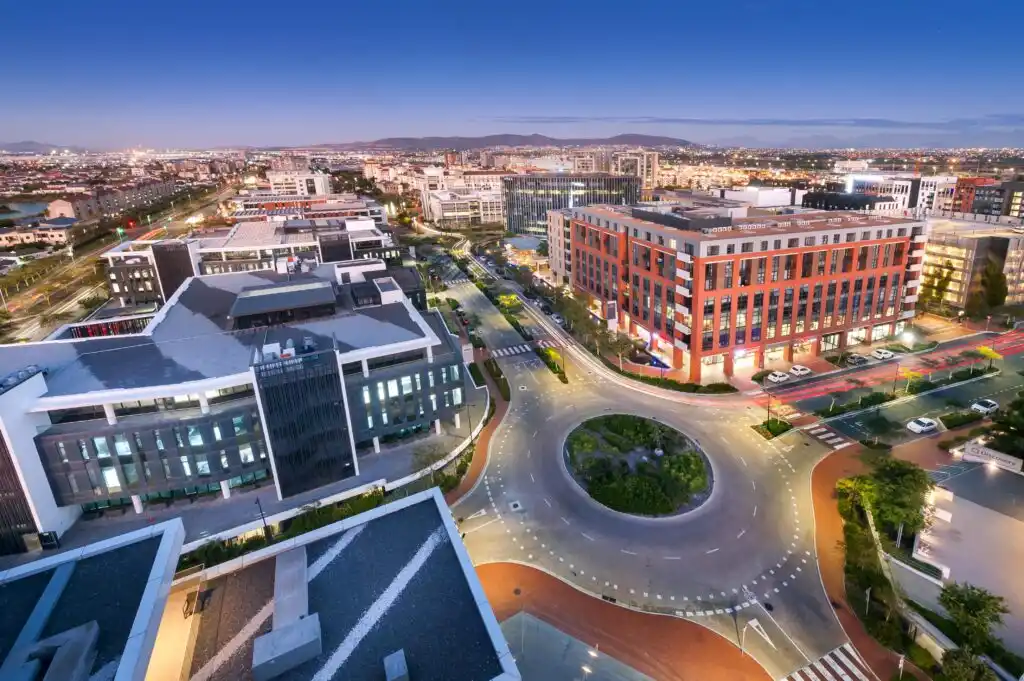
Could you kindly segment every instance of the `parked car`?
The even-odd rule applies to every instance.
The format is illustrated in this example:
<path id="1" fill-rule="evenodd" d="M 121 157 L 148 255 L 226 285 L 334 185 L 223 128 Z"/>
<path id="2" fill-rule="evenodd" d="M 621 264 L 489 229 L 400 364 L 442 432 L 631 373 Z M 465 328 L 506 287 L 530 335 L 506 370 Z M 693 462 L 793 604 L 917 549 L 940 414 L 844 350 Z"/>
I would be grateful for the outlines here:
<path id="1" fill-rule="evenodd" d="M 561 326 L 565 324 L 565 319 L 559 314 L 555 313 L 551 315 L 552 321 Z"/>
<path id="2" fill-rule="evenodd" d="M 851 354 L 846 359 L 846 363 L 850 366 L 859 366 L 867 363 L 867 358 L 861 355 Z"/>
<path id="3" fill-rule="evenodd" d="M 924 417 L 918 417 L 907 423 L 906 428 L 914 433 L 921 434 L 930 433 L 936 431 L 938 426 L 937 422 L 932 419 Z"/>
<path id="4" fill-rule="evenodd" d="M 871 353 L 872 357 L 881 360 L 887 360 L 892 358 L 896 355 L 892 351 L 882 348 L 875 348 Z"/>
<path id="5" fill-rule="evenodd" d="M 550 305 L 542 302 L 540 305 L 540 309 L 543 314 L 548 315 L 552 315 L 552 309 Z"/>
<path id="6" fill-rule="evenodd" d="M 793 365 L 790 369 L 790 373 L 796 376 L 808 376 L 813 372 L 805 366 L 801 365 Z"/>
<path id="7" fill-rule="evenodd" d="M 999 410 L 999 403 L 989 399 L 980 399 L 972 404 L 970 408 L 973 411 L 988 416 Z"/>
<path id="8" fill-rule="evenodd" d="M 773 371 L 767 376 L 767 380 L 773 383 L 781 383 L 787 381 L 789 378 L 789 374 L 777 371 Z"/>

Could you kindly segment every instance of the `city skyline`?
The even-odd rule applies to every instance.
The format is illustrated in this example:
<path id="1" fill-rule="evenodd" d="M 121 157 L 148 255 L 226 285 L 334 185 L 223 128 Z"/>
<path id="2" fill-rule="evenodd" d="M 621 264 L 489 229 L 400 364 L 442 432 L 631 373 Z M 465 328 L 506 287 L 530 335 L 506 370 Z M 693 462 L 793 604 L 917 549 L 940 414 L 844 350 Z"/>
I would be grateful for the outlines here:
<path id="1" fill-rule="evenodd" d="M 0 112 L 0 142 L 31 140 L 102 150 L 141 147 L 297 146 L 374 140 L 387 137 L 542 133 L 553 137 L 603 137 L 623 133 L 662 135 L 717 145 L 825 147 L 856 146 L 1024 146 L 1024 95 L 1008 87 L 1021 51 L 1011 32 L 1024 9 L 1008 7 L 994 24 L 985 13 L 957 14 L 954 34 L 949 2 L 933 3 L 925 13 L 915 7 L 872 2 L 815 13 L 816 3 L 795 1 L 782 10 L 759 5 L 678 7 L 666 2 L 644 7 L 630 21 L 616 4 L 598 3 L 579 8 L 524 3 L 495 23 L 468 3 L 450 3 L 444 11 L 403 3 L 385 17 L 369 7 L 322 8 L 315 23 L 319 30 L 336 26 L 337 35 L 308 33 L 309 20 L 283 17 L 289 38 L 276 42 L 264 19 L 282 8 L 258 2 L 211 7 L 185 1 L 170 15 L 116 0 L 95 8 L 57 2 L 61 22 L 45 26 L 46 48 L 39 47 L 38 17 L 31 6 L 8 7 L 6 40 L 11 54 L 33 54 L 5 77 L 7 95 L 18 104 Z M 968 96 L 951 96 L 952 83 L 971 83 Z"/>

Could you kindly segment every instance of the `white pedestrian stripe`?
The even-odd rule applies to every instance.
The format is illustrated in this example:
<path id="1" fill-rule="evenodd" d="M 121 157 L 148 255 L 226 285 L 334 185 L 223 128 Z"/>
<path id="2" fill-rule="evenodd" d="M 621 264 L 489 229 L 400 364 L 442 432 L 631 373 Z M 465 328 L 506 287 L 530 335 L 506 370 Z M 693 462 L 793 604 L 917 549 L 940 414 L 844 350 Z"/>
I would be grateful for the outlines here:
<path id="1" fill-rule="evenodd" d="M 787 677 L 784 681 L 869 681 L 874 675 L 848 642 L 844 644 L 800 670 Z"/>
<path id="2" fill-rule="evenodd" d="M 464 284 L 469 282 L 469 279 L 465 277 L 460 277 L 453 279 L 445 280 L 443 283 L 447 286 L 452 286 Z"/>
<path id="3" fill-rule="evenodd" d="M 497 349 L 492 352 L 493 357 L 506 357 L 521 354 L 530 350 L 531 346 L 528 344 L 520 344 L 510 347 Z"/>

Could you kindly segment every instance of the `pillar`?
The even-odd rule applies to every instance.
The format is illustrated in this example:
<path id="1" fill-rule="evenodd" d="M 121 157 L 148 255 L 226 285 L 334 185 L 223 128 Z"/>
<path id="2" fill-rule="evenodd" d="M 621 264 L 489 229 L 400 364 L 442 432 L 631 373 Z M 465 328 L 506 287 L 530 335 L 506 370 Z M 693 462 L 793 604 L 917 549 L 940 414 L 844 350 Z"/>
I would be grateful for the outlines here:
<path id="1" fill-rule="evenodd" d="M 230 498 L 231 494 L 229 482 L 228 480 L 221 480 L 220 483 L 221 492 L 224 499 Z"/>
<path id="2" fill-rule="evenodd" d="M 205 394 L 201 393 L 199 396 L 200 409 L 202 414 L 209 414 L 210 410 L 210 406 L 209 401 Z"/>
<path id="3" fill-rule="evenodd" d="M 374 435 L 373 440 L 373 444 L 374 452 L 376 453 L 380 453 L 380 444 L 379 437 Z"/>
<path id="4" fill-rule="evenodd" d="M 821 335 L 813 341 L 811 349 L 811 354 L 815 357 L 819 357 L 821 354 Z"/>
<path id="5" fill-rule="evenodd" d="M 460 428 L 460 414 L 457 410 L 454 415 L 454 426 L 457 430 L 458 429 Z"/>
<path id="6" fill-rule="evenodd" d="M 103 407 L 106 418 L 108 425 L 113 425 L 117 424 L 117 418 L 112 404 L 104 404 Z"/>
<path id="7" fill-rule="evenodd" d="M 847 346 L 847 341 L 848 331 L 843 331 L 839 333 L 839 336 L 836 349 L 839 351 L 843 351 Z"/>
<path id="8" fill-rule="evenodd" d="M 789 362 L 793 362 L 794 358 L 794 348 L 792 342 L 788 342 L 784 347 L 783 352 L 783 357 L 784 361 Z"/>
<path id="9" fill-rule="evenodd" d="M 756 352 L 755 360 L 755 364 L 759 371 L 760 370 L 764 369 L 765 363 L 766 352 L 764 348 L 760 348 L 754 351 Z"/>
<path id="10" fill-rule="evenodd" d="M 441 424 L 440 419 L 435 419 L 434 424 L 434 426 L 435 434 L 441 435 Z"/>
<path id="11" fill-rule="evenodd" d="M 131 499 L 134 510 L 136 514 L 143 514 L 143 503 L 139 495 L 132 495 Z"/>
<path id="12" fill-rule="evenodd" d="M 730 351 L 725 353 L 724 358 L 723 369 L 725 376 L 729 377 L 733 376 L 734 370 L 734 362 L 733 353 Z"/>

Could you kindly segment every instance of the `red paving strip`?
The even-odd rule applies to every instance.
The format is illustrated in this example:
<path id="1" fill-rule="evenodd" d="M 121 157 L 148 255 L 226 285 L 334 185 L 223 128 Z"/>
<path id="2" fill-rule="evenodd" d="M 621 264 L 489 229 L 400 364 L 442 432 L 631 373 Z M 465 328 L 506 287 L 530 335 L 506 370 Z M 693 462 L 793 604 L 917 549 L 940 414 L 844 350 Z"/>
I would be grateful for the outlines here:
<path id="1" fill-rule="evenodd" d="M 491 437 L 506 413 L 508 408 L 508 402 L 503 400 L 496 386 L 485 368 L 482 373 L 487 383 L 490 395 L 495 403 L 495 413 L 491 420 L 484 426 L 476 440 L 473 458 L 468 471 L 456 488 L 445 494 L 446 503 L 450 505 L 471 491 L 482 474 L 487 462 L 487 455 Z"/>
<path id="2" fill-rule="evenodd" d="M 740 653 L 739 649 L 718 635 L 695 623 L 677 618 L 634 612 L 587 595 L 537 569 L 516 564 L 501 563 L 478 566 L 477 571 L 489 602 L 500 622 L 524 610 L 584 643 L 597 646 L 600 654 L 605 654 L 659 681 L 769 681 L 770 677 L 753 659 Z"/>
<path id="3" fill-rule="evenodd" d="M 829 599 L 841 606 L 835 610 L 839 620 L 855 649 L 880 679 L 887 680 L 898 674 L 898 655 L 883 646 L 871 637 L 851 610 L 846 598 L 844 569 L 843 522 L 838 510 L 835 494 L 835 486 L 839 479 L 865 473 L 867 468 L 859 457 L 860 447 L 854 446 L 832 454 L 817 465 L 812 474 L 812 491 L 815 525 L 815 538 L 822 581 Z M 915 678 L 927 681 L 929 677 L 908 662 L 904 671 L 904 678 Z"/>

